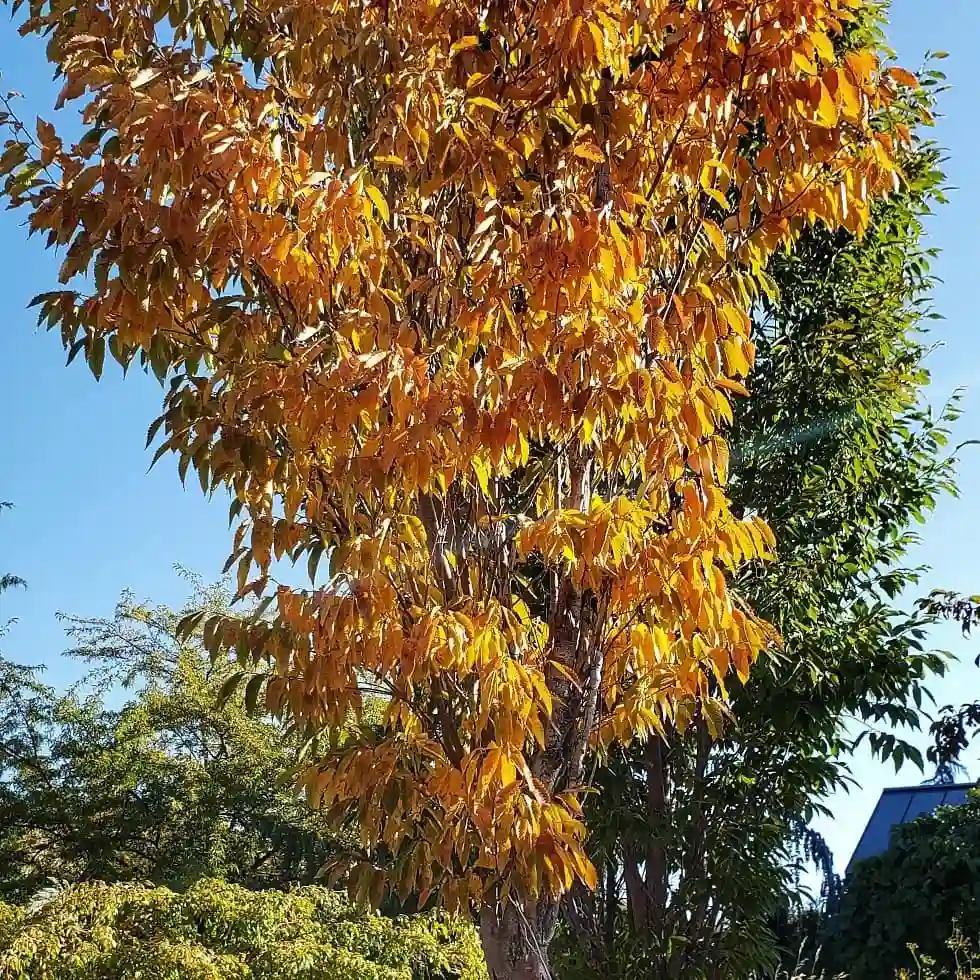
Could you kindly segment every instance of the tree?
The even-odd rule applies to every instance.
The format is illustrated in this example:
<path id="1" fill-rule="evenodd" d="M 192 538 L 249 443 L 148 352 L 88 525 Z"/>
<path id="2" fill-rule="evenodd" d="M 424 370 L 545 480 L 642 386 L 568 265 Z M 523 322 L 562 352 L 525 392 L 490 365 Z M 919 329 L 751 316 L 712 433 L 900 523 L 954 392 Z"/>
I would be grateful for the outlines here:
<path id="1" fill-rule="evenodd" d="M 63 695 L 42 684 L 32 672 L 4 664 L 0 684 L 0 894 L 9 900 L 23 900 L 51 879 L 74 881 L 147 882 L 182 889 L 206 874 L 258 889 L 312 881 L 330 854 L 350 847 L 350 841 L 333 834 L 281 781 L 296 761 L 298 745 L 285 736 L 281 726 L 250 718 L 241 692 L 222 697 L 237 669 L 226 661 L 212 666 L 196 640 L 177 642 L 173 632 L 182 615 L 164 607 L 141 604 L 126 594 L 111 619 L 68 618 L 69 634 L 78 647 L 69 653 L 87 663 L 90 672 L 75 690 Z M 217 610 L 227 605 L 220 589 L 198 589 L 190 608 Z M 119 683 L 130 693 L 118 708 L 106 703 L 120 698 Z"/>
<path id="2" fill-rule="evenodd" d="M 944 705 L 930 727 L 932 742 L 927 754 L 929 761 L 935 764 L 937 777 L 940 781 L 951 782 L 963 767 L 959 760 L 980 728 L 980 701 L 970 701 L 958 706 Z M 928 614 L 950 620 L 959 625 L 965 638 L 970 637 L 972 628 L 980 622 L 980 596 L 962 596 L 947 590 L 936 590 L 919 602 L 919 606 Z M 974 662 L 980 667 L 980 656 Z"/>
<path id="3" fill-rule="evenodd" d="M 698 718 L 684 730 L 619 751 L 599 772 L 600 791 L 587 808 L 592 856 L 602 885 L 595 897 L 580 892 L 565 902 L 570 935 L 562 956 L 588 976 L 729 977 L 772 968 L 779 951 L 774 918 L 799 907 L 799 864 L 815 865 L 834 888 L 832 855 L 807 826 L 827 795 L 846 784 L 854 721 L 882 758 L 923 764 L 918 751 L 893 733 L 895 727 L 918 727 L 926 679 L 945 668 L 942 657 L 923 650 L 924 629 L 936 616 L 931 610 L 908 612 L 894 598 L 914 586 L 918 571 L 902 567 L 913 522 L 923 520 L 943 492 L 951 492 L 954 458 L 944 447 L 956 406 L 935 418 L 923 405 L 931 253 L 923 244 L 923 218 L 943 195 L 938 149 L 920 136 L 904 165 L 903 190 L 875 207 L 865 236 L 813 228 L 769 266 L 779 297 L 754 308 L 752 337 L 757 346 L 752 398 L 740 403 L 730 436 L 732 506 L 764 517 L 779 541 L 778 559 L 741 577 L 738 591 L 781 632 L 783 650 L 760 659 L 747 683 L 733 685 L 730 722 L 719 738 Z M 910 105 L 890 109 L 914 117 L 942 77 L 931 71 Z"/>
<path id="4" fill-rule="evenodd" d="M 872 122 L 913 76 L 883 66 L 874 47 L 843 53 L 834 45 L 861 0 L 712 0 L 708 3 L 491 3 L 481 14 L 468 4 L 377 1 L 255 6 L 211 0 L 154 3 L 32 0 L 23 30 L 43 35 L 64 85 L 58 104 L 79 103 L 89 133 L 70 145 L 44 120 L 31 135 L 17 120 L 3 163 L 7 198 L 53 246 L 67 245 L 59 289 L 37 297 L 40 315 L 100 376 L 107 351 L 125 367 L 137 359 L 171 383 L 154 434 L 207 489 L 232 488 L 238 589 L 275 602 L 272 622 L 216 617 L 203 628 L 208 645 L 271 664 L 265 705 L 314 729 L 341 725 L 375 689 L 389 699 L 388 723 L 313 760 L 306 778 L 312 801 L 338 820 L 359 814 L 365 851 L 354 872 L 373 901 L 392 888 L 479 907 L 491 973 L 497 978 L 543 976 L 560 894 L 578 880 L 594 884 L 580 812 L 587 754 L 701 715 L 719 726 L 725 674 L 743 675 L 774 635 L 728 588 L 724 572 L 769 555 L 773 539 L 761 519 L 732 517 L 725 494 L 729 453 L 722 433 L 754 356 L 746 310 L 772 287 L 764 265 L 810 223 L 862 230 L 872 201 L 897 186 L 896 152 L 909 131 Z M 269 588 L 272 558 L 308 559 L 311 570 L 330 552 L 329 586 Z"/>
<path id="5" fill-rule="evenodd" d="M 182 894 L 135 885 L 90 885 L 70 887 L 33 912 L 0 904 L 0 980 L 34 980 L 40 976 L 69 980 L 122 980 L 150 976 L 168 980 L 484 980 L 486 972 L 473 925 L 433 914 L 395 920 L 365 915 L 336 893 L 313 886 L 287 892 L 251 892 L 225 882 L 204 879 Z"/>
<path id="6" fill-rule="evenodd" d="M 25 740 L 23 722 L 30 717 L 18 696 L 19 692 L 35 683 L 33 672 L 26 668 L 8 661 L 0 654 L 0 795 L 5 791 L 2 780 L 12 759 L 23 755 L 31 749 L 30 740 Z M 11 573 L 0 573 L 0 594 L 14 587 L 26 587 L 23 579 Z M 7 633 L 10 623 L 0 621 L 0 639 Z M 0 500 L 0 512 L 12 508 L 11 503 Z"/>
<path id="7" fill-rule="evenodd" d="M 894 828 L 888 851 L 859 863 L 849 873 L 841 907 L 827 945 L 835 966 L 845 969 L 854 980 L 876 980 L 894 976 L 898 968 L 912 965 L 908 945 L 915 944 L 922 955 L 934 957 L 941 966 L 952 969 L 955 952 L 946 945 L 956 927 L 971 939 L 980 931 L 980 794 L 971 790 L 966 804 L 941 808 L 931 814 Z"/>

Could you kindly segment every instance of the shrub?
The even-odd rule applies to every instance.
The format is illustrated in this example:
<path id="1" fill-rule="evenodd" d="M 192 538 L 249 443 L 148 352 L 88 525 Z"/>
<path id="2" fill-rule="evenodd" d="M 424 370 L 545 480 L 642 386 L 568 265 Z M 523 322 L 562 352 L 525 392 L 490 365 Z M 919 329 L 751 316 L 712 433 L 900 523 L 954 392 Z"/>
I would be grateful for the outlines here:
<path id="1" fill-rule="evenodd" d="M 833 967 L 846 971 L 853 980 L 889 980 L 909 963 L 909 946 L 915 946 L 919 956 L 933 960 L 937 972 L 955 973 L 955 949 L 948 944 L 955 921 L 967 936 L 980 935 L 980 793 L 972 790 L 965 805 L 943 808 L 894 829 L 889 850 L 856 865 L 847 878 L 841 905 L 824 948 L 833 956 Z"/>
<path id="2" fill-rule="evenodd" d="M 288 892 L 254 892 L 217 880 L 203 879 L 183 893 L 129 884 L 115 885 L 89 884 L 70 887 L 31 914 L 0 903 L 0 980 L 329 980 L 486 980 L 486 971 L 475 930 L 470 924 L 437 914 L 389 919 L 357 911 L 341 894 L 309 886 Z"/>

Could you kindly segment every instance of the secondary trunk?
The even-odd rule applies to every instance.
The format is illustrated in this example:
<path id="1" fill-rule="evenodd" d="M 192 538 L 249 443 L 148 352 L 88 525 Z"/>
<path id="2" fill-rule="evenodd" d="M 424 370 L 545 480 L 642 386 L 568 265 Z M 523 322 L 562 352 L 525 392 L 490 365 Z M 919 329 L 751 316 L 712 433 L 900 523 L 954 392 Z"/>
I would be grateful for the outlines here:
<path id="1" fill-rule="evenodd" d="M 538 901 L 520 905 L 510 904 L 503 911 L 492 905 L 483 906 L 480 921 L 480 937 L 491 980 L 552 980 L 549 957 L 549 949 L 554 933 L 558 912 L 557 903 Z"/>

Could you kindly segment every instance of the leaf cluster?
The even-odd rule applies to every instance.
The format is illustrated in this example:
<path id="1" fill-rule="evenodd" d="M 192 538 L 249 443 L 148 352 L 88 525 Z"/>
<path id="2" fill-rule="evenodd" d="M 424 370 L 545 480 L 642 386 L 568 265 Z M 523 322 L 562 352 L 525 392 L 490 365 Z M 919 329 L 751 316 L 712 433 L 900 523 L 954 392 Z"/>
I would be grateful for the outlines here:
<path id="1" fill-rule="evenodd" d="M 924 243 L 923 221 L 944 198 L 940 150 L 920 135 L 905 164 L 903 191 L 876 205 L 864 236 L 814 229 L 772 260 L 768 271 L 778 291 L 753 307 L 752 337 L 757 349 L 751 398 L 739 403 L 730 434 L 732 507 L 739 514 L 760 516 L 773 528 L 779 547 L 775 561 L 752 567 L 735 579 L 740 595 L 779 630 L 783 646 L 759 659 L 747 681 L 730 689 L 730 717 L 719 735 L 708 717 L 696 717 L 688 731 L 669 730 L 663 744 L 612 752 L 595 771 L 600 792 L 586 807 L 592 857 L 599 869 L 599 896 L 569 901 L 569 957 L 585 975 L 600 961 L 614 976 L 628 976 L 643 956 L 665 975 L 741 975 L 752 969 L 773 969 L 810 900 L 799 884 L 804 869 L 815 868 L 822 882 L 821 900 L 833 904 L 839 891 L 830 852 L 808 825 L 830 794 L 848 785 L 848 754 L 865 739 L 881 760 L 923 766 L 922 755 L 901 733 L 919 729 L 930 678 L 945 671 L 945 657 L 926 648 L 926 631 L 939 612 L 920 606 L 909 611 L 902 597 L 916 587 L 921 570 L 904 567 L 915 524 L 924 521 L 942 494 L 954 492 L 955 453 L 948 449 L 949 426 L 956 418 L 956 402 L 934 415 L 925 405 L 931 251 Z M 939 77 L 928 75 L 937 84 L 917 90 L 913 100 L 932 106 Z"/>

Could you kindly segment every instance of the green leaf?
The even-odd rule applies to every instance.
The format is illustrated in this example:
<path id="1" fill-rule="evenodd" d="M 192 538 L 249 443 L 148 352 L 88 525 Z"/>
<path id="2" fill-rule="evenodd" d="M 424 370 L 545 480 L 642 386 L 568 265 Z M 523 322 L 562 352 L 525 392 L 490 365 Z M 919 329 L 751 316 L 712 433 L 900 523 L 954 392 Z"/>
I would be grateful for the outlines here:
<path id="1" fill-rule="evenodd" d="M 239 671 L 228 678 L 222 685 L 217 695 L 216 699 L 218 706 L 222 706 L 226 704 L 234 694 L 238 687 L 246 676 L 245 671 Z"/>
<path id="2" fill-rule="evenodd" d="M 97 381 L 100 380 L 103 372 L 106 349 L 105 336 L 99 335 L 92 339 L 88 355 L 88 361 L 91 370 Z"/>
<path id="3" fill-rule="evenodd" d="M 186 640 L 198 629 L 206 614 L 206 610 L 200 610 L 191 613 L 185 616 L 179 621 L 175 631 L 175 635 L 178 640 Z"/>
<path id="4" fill-rule="evenodd" d="M 246 710 L 249 715 L 254 715 L 257 710 L 258 697 L 267 679 L 267 675 L 263 674 L 259 674 L 252 677 L 246 686 L 244 700 Z"/>

